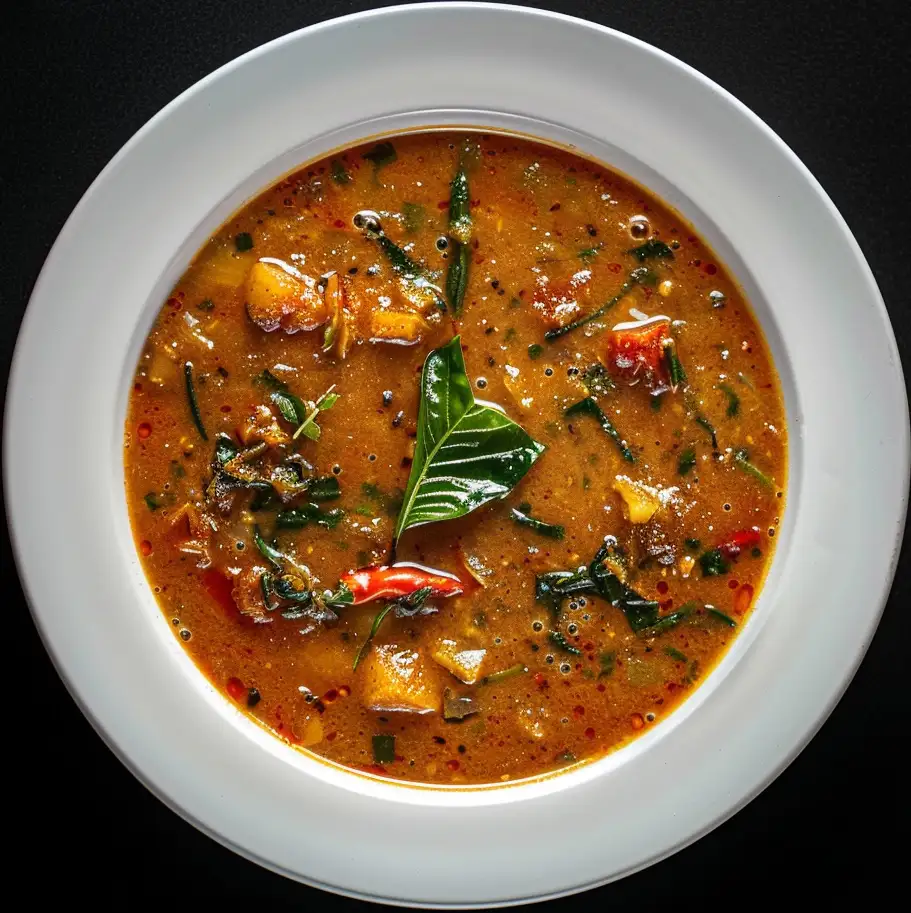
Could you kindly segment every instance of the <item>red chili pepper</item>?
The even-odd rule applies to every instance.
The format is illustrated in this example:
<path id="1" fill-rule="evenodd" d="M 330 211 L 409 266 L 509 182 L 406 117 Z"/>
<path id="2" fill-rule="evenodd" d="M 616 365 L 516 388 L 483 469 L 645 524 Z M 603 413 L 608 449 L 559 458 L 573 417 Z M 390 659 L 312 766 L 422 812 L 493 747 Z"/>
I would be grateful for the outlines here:
<path id="1" fill-rule="evenodd" d="M 431 587 L 431 596 L 451 596 L 460 594 L 464 591 L 461 581 L 453 575 L 440 571 L 426 568 L 416 564 L 398 563 L 391 566 L 371 567 L 352 571 L 342 576 L 341 581 L 352 593 L 354 606 L 378 599 L 392 600 L 408 596 L 426 587 Z"/>
<path id="2" fill-rule="evenodd" d="M 202 574 L 203 586 L 208 594 L 222 609 L 227 616 L 234 617 L 239 615 L 239 611 L 233 596 L 233 581 L 215 569 L 209 568 Z"/>
<path id="3" fill-rule="evenodd" d="M 608 350 L 608 369 L 615 376 L 630 380 L 642 380 L 649 389 L 667 385 L 668 381 L 665 353 L 665 342 L 670 336 L 670 322 L 665 316 L 641 321 L 619 324 L 611 331 Z"/>
<path id="4" fill-rule="evenodd" d="M 760 539 L 760 534 L 758 530 L 752 529 L 746 529 L 734 533 L 717 546 L 718 550 L 722 552 L 726 558 L 735 558 L 743 552 L 759 545 Z"/>

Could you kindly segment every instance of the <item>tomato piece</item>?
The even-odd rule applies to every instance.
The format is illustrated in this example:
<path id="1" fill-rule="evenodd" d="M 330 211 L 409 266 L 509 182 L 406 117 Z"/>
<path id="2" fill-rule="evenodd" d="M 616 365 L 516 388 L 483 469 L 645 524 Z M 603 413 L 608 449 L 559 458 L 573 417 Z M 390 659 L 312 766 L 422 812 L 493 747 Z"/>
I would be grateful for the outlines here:
<path id="1" fill-rule="evenodd" d="M 207 593 L 213 601 L 221 607 L 225 614 L 231 617 L 239 616 L 239 609 L 233 597 L 233 581 L 215 569 L 210 568 L 205 570 L 202 576 L 203 585 Z"/>
<path id="2" fill-rule="evenodd" d="M 463 593 L 463 587 L 459 578 L 445 572 L 426 568 L 416 564 L 400 563 L 394 565 L 365 568 L 350 572 L 342 576 L 341 581 L 352 593 L 354 606 L 378 599 L 392 600 L 408 596 L 426 587 L 431 587 L 431 596 L 451 596 Z"/>
<path id="3" fill-rule="evenodd" d="M 609 338 L 607 367 L 612 375 L 630 381 L 643 381 L 648 389 L 655 390 L 670 386 L 665 354 L 665 348 L 670 338 L 670 319 L 662 315 L 643 320 L 618 324 L 612 330 Z"/>

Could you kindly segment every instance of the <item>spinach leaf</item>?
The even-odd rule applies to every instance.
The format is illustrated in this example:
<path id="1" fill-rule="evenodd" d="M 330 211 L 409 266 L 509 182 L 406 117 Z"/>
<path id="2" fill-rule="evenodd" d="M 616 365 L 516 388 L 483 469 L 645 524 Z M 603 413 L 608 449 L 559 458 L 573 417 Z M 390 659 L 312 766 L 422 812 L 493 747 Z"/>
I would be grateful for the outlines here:
<path id="1" fill-rule="evenodd" d="M 696 457 L 694 448 L 690 447 L 682 452 L 678 460 L 678 473 L 682 476 L 686 475 L 696 466 Z"/>
<path id="2" fill-rule="evenodd" d="M 353 181 L 351 176 L 340 159 L 333 159 L 331 163 L 331 175 L 334 182 L 341 185 L 349 184 Z"/>
<path id="3" fill-rule="evenodd" d="M 536 360 L 540 357 L 543 352 L 543 347 L 539 344 L 535 343 L 528 347 L 528 355 L 531 360 Z"/>
<path id="4" fill-rule="evenodd" d="M 718 388 L 727 395 L 728 403 L 726 413 L 728 417 L 734 417 L 738 415 L 740 407 L 740 400 L 739 396 L 733 388 L 728 383 L 719 383 Z"/>
<path id="5" fill-rule="evenodd" d="M 379 734 L 372 736 L 372 744 L 374 760 L 378 764 L 390 763 L 395 761 L 395 736 L 390 734 Z"/>
<path id="6" fill-rule="evenodd" d="M 582 651 L 568 642 L 562 632 L 552 631 L 548 635 L 548 640 L 558 649 L 564 652 L 575 655 L 582 655 Z"/>
<path id="7" fill-rule="evenodd" d="M 704 552 L 698 559 L 702 569 L 703 576 L 723 576 L 729 572 L 730 566 L 720 549 L 715 548 Z"/>
<path id="8" fill-rule="evenodd" d="M 459 336 L 428 355 L 423 368 L 416 448 L 402 507 L 395 529 L 393 547 L 404 531 L 416 526 L 463 516 L 491 500 L 505 497 L 526 474 L 545 448 L 497 409 L 475 402 L 466 372 Z"/>
<path id="9" fill-rule="evenodd" d="M 143 499 L 148 509 L 152 512 L 158 510 L 161 505 L 159 495 L 153 492 L 150 492 L 145 495 Z"/>
<path id="10" fill-rule="evenodd" d="M 369 161 L 373 164 L 376 171 L 387 165 L 397 161 L 397 154 L 392 142 L 385 141 L 376 144 L 372 149 L 362 154 L 362 158 Z"/>
<path id="11" fill-rule="evenodd" d="M 635 462 L 635 457 L 631 450 L 623 441 L 619 433 L 608 417 L 593 398 L 589 396 L 564 410 L 564 416 L 569 417 L 576 415 L 587 415 L 594 418 L 605 432 L 615 443 L 624 459 L 629 462 Z"/>
<path id="12" fill-rule="evenodd" d="M 653 259 L 674 259 L 674 254 L 670 247 L 664 242 L 656 238 L 651 238 L 643 244 L 626 252 L 634 257 L 638 262 L 643 263 L 648 260 Z"/>
<path id="13" fill-rule="evenodd" d="M 307 408 L 301 399 L 292 393 L 278 390 L 276 390 L 270 395 L 270 399 L 278 409 L 283 419 L 288 422 L 296 426 L 301 424 L 306 419 L 307 413 Z"/>
<path id="14" fill-rule="evenodd" d="M 314 501 L 334 500 L 340 497 L 340 487 L 338 479 L 334 474 L 313 479 L 308 484 L 307 493 L 309 498 Z"/>
<path id="15" fill-rule="evenodd" d="M 339 508 L 326 511 L 322 510 L 317 504 L 306 504 L 280 511 L 276 516 L 275 521 L 276 529 L 300 529 L 306 527 L 312 522 L 327 529 L 335 529 L 344 518 L 345 512 Z"/>
<path id="16" fill-rule="evenodd" d="M 203 441 L 208 441 L 208 436 L 204 426 L 196 394 L 193 375 L 193 362 L 187 361 L 184 366 L 185 387 L 190 409 L 192 420 L 200 435 Z"/>
<path id="17" fill-rule="evenodd" d="M 250 250 L 253 248 L 254 244 L 251 234 L 247 232 L 242 232 L 235 236 L 235 243 L 236 249 L 240 252 L 245 252 Z"/>
<path id="18" fill-rule="evenodd" d="M 616 660 L 616 654 L 612 651 L 607 652 L 602 652 L 599 657 L 600 669 L 598 678 L 607 677 L 611 676 L 614 672 Z"/>

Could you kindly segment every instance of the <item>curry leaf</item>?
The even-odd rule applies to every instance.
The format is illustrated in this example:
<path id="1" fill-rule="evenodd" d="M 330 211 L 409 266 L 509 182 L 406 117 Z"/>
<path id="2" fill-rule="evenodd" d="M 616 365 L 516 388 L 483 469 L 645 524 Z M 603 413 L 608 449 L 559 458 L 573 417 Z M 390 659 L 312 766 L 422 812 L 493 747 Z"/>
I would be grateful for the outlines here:
<path id="1" fill-rule="evenodd" d="M 423 367 L 416 448 L 412 468 L 395 531 L 396 540 L 409 528 L 433 522 L 461 517 L 492 500 L 505 497 L 526 474 L 545 448 L 497 409 L 475 402 L 466 372 L 459 336 L 429 354 Z"/>

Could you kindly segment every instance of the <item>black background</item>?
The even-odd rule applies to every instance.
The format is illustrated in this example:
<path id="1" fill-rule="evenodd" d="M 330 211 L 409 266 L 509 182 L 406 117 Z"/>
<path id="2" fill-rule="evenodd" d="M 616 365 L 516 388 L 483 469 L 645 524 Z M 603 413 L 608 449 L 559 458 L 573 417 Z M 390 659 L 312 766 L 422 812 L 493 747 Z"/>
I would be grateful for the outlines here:
<path id="1" fill-rule="evenodd" d="M 207 73 L 261 43 L 308 24 L 385 3 L 338 0 L 174 0 L 30 0 L 6 8 L 0 64 L 0 128 L 3 136 L 0 330 L 0 383 L 4 391 L 17 328 L 33 283 L 58 230 L 91 181 L 126 140 L 168 101 Z M 733 0 L 638 0 L 554 2 L 535 4 L 584 17 L 642 38 L 703 71 L 752 108 L 793 148 L 823 185 L 848 221 L 873 269 L 890 311 L 906 366 L 911 365 L 907 210 L 909 195 L 909 14 L 906 6 L 879 2 L 773 4 Z M 810 892 L 814 905 L 837 902 L 863 890 L 867 906 L 879 892 L 899 891 L 907 805 L 901 744 L 908 661 L 907 613 L 911 589 L 908 542 L 882 625 L 851 688 L 822 730 L 789 769 L 748 807 L 700 842 L 645 872 L 581 897 L 548 903 L 549 907 L 645 908 L 764 902 L 789 906 L 795 891 Z M 36 899 L 93 897 L 104 906 L 127 906 L 156 895 L 263 902 L 287 908 L 314 903 L 329 911 L 369 907 L 289 882 L 230 853 L 171 813 L 126 771 L 90 729 L 58 680 L 31 624 L 4 536 L 0 553 L 5 611 L 5 742 L 8 767 L 3 830 L 16 842 L 16 866 L 7 868 L 7 885 L 30 890 Z M 540 838 L 541 854 L 528 865 L 547 865 L 547 844 L 562 837 L 558 823 Z M 376 822 L 376 839 L 395 839 Z M 54 421 L 51 402 L 42 420 Z"/>

